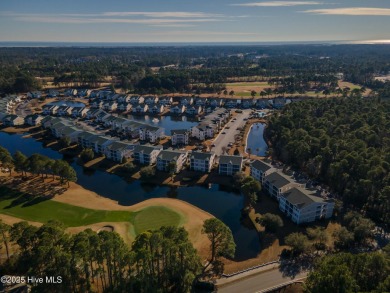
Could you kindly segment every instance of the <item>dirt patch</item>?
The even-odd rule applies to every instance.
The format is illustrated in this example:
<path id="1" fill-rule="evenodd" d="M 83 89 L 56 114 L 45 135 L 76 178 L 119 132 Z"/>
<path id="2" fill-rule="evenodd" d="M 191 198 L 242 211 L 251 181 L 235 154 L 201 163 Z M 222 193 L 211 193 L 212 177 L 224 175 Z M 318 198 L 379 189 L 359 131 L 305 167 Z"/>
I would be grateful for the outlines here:
<path id="1" fill-rule="evenodd" d="M 0 214 L 0 220 L 1 218 L 3 222 L 9 225 L 14 225 L 12 224 L 18 223 L 22 221 L 25 221 L 18 218 L 11 216 L 3 214 Z M 36 226 L 38 227 L 42 225 L 42 223 L 31 221 L 26 221 L 31 225 Z"/>
<path id="2" fill-rule="evenodd" d="M 34 126 L 22 126 L 10 127 L 12 126 L 8 127 L 1 128 L 1 131 L 8 133 L 25 133 L 31 131 L 38 127 Z"/>

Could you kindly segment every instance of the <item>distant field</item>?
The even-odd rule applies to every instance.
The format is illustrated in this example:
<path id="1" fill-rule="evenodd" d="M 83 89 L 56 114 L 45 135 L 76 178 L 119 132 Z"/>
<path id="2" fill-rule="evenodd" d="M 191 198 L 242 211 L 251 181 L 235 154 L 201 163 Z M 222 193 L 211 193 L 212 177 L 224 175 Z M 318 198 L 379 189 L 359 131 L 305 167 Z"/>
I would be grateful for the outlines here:
<path id="1" fill-rule="evenodd" d="M 348 82 L 343 81 L 339 81 L 338 84 L 340 88 L 344 88 L 348 87 L 352 90 L 355 89 L 359 89 L 362 87 L 359 85 Z"/>
<path id="2" fill-rule="evenodd" d="M 250 91 L 246 91 L 244 92 L 235 92 L 234 96 L 243 97 L 251 97 L 251 93 Z M 259 95 L 257 92 L 255 97 L 259 97 Z"/>
<path id="3" fill-rule="evenodd" d="M 263 87 L 263 86 L 267 87 L 271 86 L 266 82 L 239 82 L 235 83 L 227 83 L 226 86 L 229 87 L 243 87 L 241 86 L 250 87 L 259 87 L 259 86 Z"/>
<path id="4" fill-rule="evenodd" d="M 89 209 L 51 200 L 46 200 L 35 203 L 32 201 L 26 201 L 25 197 L 19 193 L 10 191 L 6 188 L 0 186 L 0 213 L 26 220 L 45 223 L 50 220 L 57 220 L 62 222 L 68 227 L 75 227 L 88 225 L 101 222 L 128 222 L 134 225 L 137 234 L 149 229 L 157 229 L 162 226 L 167 225 L 177 226 L 184 222 L 184 217 L 172 209 L 161 206 L 152 206 L 144 208 L 138 211 L 113 211 Z"/>
<path id="5" fill-rule="evenodd" d="M 266 82 L 231 82 L 233 83 L 228 83 L 226 84 L 226 88 L 228 92 L 233 91 L 235 92 L 234 96 L 237 97 L 251 97 L 251 92 L 252 90 L 256 91 L 256 96 L 260 96 L 258 94 L 266 88 L 275 88 Z"/>

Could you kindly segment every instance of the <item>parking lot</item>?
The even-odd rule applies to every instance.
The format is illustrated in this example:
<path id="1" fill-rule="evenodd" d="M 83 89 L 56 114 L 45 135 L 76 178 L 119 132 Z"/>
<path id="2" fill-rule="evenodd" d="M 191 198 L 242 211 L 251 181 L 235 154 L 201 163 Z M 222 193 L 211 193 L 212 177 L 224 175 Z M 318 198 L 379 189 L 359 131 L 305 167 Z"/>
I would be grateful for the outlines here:
<path id="1" fill-rule="evenodd" d="M 239 127 L 244 125 L 250 114 L 252 110 L 248 109 L 246 110 L 242 110 L 242 113 L 237 113 L 237 115 L 225 125 L 213 142 L 213 146 L 211 150 L 215 153 L 218 157 L 223 154 L 223 150 L 228 148 L 230 144 L 235 144 L 235 135 L 240 133 Z"/>

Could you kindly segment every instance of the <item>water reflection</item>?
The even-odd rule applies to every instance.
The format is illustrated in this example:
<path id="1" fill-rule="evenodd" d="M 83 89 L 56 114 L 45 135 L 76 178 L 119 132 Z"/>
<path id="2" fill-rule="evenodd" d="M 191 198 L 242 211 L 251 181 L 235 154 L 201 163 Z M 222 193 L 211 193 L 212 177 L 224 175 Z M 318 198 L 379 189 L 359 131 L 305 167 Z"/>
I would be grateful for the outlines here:
<path id="1" fill-rule="evenodd" d="M 268 147 L 265 141 L 263 136 L 265 125 L 265 124 L 260 123 L 257 123 L 253 124 L 247 138 L 247 153 L 249 148 L 251 153 L 251 154 L 259 156 L 265 156 L 268 149 Z"/>
<path id="2" fill-rule="evenodd" d="M 244 197 L 239 193 L 225 186 L 214 184 L 203 186 L 197 186 L 173 188 L 146 183 L 137 180 L 129 183 L 120 177 L 103 171 L 84 168 L 71 159 L 71 163 L 75 170 L 78 178 L 77 183 L 87 189 L 95 192 L 103 196 L 117 201 L 122 205 L 132 205 L 151 198 L 160 198 L 164 197 L 175 198 L 186 201 L 210 213 L 223 221 L 232 230 L 233 236 L 237 245 L 236 252 L 236 259 L 243 259 L 255 257 L 259 251 L 260 247 L 257 232 L 247 225 L 241 222 L 241 211 L 244 206 Z M 48 148 L 43 148 L 42 143 L 30 138 L 23 139 L 21 135 L 9 135 L 0 131 L 0 145 L 6 148 L 12 153 L 18 150 L 29 156 L 35 153 L 39 153 L 55 159 L 63 158 L 61 154 Z"/>

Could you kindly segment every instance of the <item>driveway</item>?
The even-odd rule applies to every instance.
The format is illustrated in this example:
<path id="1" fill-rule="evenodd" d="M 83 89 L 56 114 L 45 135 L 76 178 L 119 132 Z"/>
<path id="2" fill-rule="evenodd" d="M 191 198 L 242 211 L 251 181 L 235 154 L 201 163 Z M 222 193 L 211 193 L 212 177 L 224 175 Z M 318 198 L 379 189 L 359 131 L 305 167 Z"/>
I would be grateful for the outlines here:
<path id="1" fill-rule="evenodd" d="M 245 124 L 245 120 L 243 119 L 247 119 L 252 111 L 250 109 L 246 109 L 241 113 L 237 113 L 236 117 L 235 115 L 236 120 L 234 121 L 230 120 L 224 127 L 220 132 L 213 142 L 216 146 L 211 149 L 218 157 L 223 154 L 222 149 L 223 147 L 227 147 L 229 143 L 234 143 L 235 141 L 235 135 L 240 133 L 240 132 L 237 128 L 244 125 Z M 225 128 L 229 126 L 229 129 Z M 226 132 L 223 135 L 222 132 Z"/>

